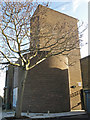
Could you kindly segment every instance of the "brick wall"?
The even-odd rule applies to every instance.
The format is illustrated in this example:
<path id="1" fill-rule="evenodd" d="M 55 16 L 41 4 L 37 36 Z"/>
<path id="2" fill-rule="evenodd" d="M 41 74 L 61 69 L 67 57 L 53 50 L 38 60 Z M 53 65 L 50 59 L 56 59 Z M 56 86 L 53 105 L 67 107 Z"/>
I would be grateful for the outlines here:
<path id="1" fill-rule="evenodd" d="M 39 47 L 44 47 L 46 42 L 48 41 L 48 44 L 45 46 L 52 45 L 50 44 L 55 43 L 56 39 L 60 38 L 63 35 L 67 33 L 65 32 L 70 32 L 69 37 L 72 37 L 69 40 L 70 43 L 72 43 L 78 40 L 77 25 L 78 20 L 72 17 L 61 13 L 53 10 L 49 8 L 39 5 L 37 9 L 34 14 L 34 21 L 32 18 L 31 22 L 32 30 L 32 35 L 33 39 L 36 38 L 35 41 L 38 45 L 39 43 Z M 80 67 L 80 50 L 78 49 L 76 50 L 72 50 L 69 56 L 68 57 L 68 68 L 69 84 L 69 88 L 70 94 L 72 94 L 76 92 L 76 91 L 80 91 L 82 88 L 81 70 Z M 80 97 L 80 93 L 78 96 L 71 98 L 70 97 L 70 102 L 71 110 L 74 106 L 78 106 L 73 109 L 81 109 L 81 105 L 80 104 L 78 105 L 81 101 Z M 49 41 L 47 40 L 51 38 L 47 37 L 49 36 L 53 38 Z M 75 37 L 73 37 L 72 32 L 72 31 L 76 31 L 73 33 Z M 45 51 L 46 50 L 48 51 L 50 48 L 46 49 L 42 49 Z M 75 86 L 75 88 L 71 88 L 71 86 Z M 81 86 L 78 85 L 78 83 L 81 83 Z M 35 35 L 36 31 L 38 31 L 37 34 L 36 33 Z M 61 48 L 62 46 L 63 45 L 59 46 Z M 36 20 L 35 18 L 36 16 Z M 63 58 L 62 60 L 64 60 Z M 40 37 L 41 36 L 43 37 Z M 62 40 L 61 41 L 62 43 Z M 79 44 L 78 45 L 79 47 Z"/>
<path id="2" fill-rule="evenodd" d="M 70 55 L 69 58 L 62 56 L 58 56 L 52 57 L 45 61 L 40 64 L 27 73 L 29 74 L 28 75 L 27 80 L 25 86 L 25 90 L 23 100 L 23 111 L 27 111 L 28 109 L 32 112 L 46 112 L 49 110 L 52 112 L 59 112 L 68 111 L 79 103 L 80 103 L 80 99 L 80 95 L 78 95 L 72 98 L 70 98 L 70 94 L 72 94 L 77 91 L 78 91 L 83 87 L 78 85 L 78 82 L 82 82 L 81 79 L 80 62 L 79 64 L 80 55 L 80 51 L 78 50 L 73 50 Z M 39 39 L 39 36 L 37 36 L 44 32 L 42 31 L 48 32 L 56 23 L 60 23 L 59 26 L 59 27 L 65 22 L 69 24 L 70 23 L 72 27 L 74 25 L 76 30 L 77 26 L 77 19 L 75 19 L 71 17 L 61 13 L 55 11 L 45 7 L 40 6 L 42 7 L 40 9 L 44 8 L 45 12 L 46 11 L 44 15 L 42 16 L 37 17 L 36 21 L 32 19 L 33 22 L 36 22 L 36 24 L 33 24 L 37 27 L 34 29 L 32 29 L 32 41 L 34 38 L 35 42 L 31 41 L 31 43 L 35 45 L 36 44 L 41 46 L 44 45 L 45 40 L 48 40 L 44 37 L 43 39 Z M 20 73 L 16 75 L 18 80 L 19 83 L 21 78 L 22 74 L 22 71 L 18 69 L 18 73 Z M 69 28 L 69 26 L 65 26 L 65 29 L 63 29 L 64 31 L 60 32 L 62 35 L 63 32 L 65 33 Z M 81 108 L 80 104 L 78 106 L 73 109 L 81 109 Z M 77 87 L 73 88 L 72 88 L 70 87 L 74 85 Z M 31 64 L 36 61 L 34 60 L 30 62 L 32 63 Z M 36 15 L 38 11 L 38 8 L 35 13 Z M 48 27 L 48 22 L 51 25 L 49 26 Z M 58 30 L 54 31 L 59 33 L 59 32 Z M 50 43 L 53 42 L 53 38 Z M 73 41 L 77 39 L 71 39 Z M 14 87 L 19 85 L 18 84 L 14 86 Z M 37 31 L 37 34 L 34 33 Z M 78 37 L 78 33 L 76 36 Z M 18 82 L 14 82 L 15 84 Z M 69 65 L 72 64 L 73 62 L 73 65 Z M 57 36 L 54 37 L 57 38 Z M 44 49 L 43 49 L 44 51 L 46 50 Z M 60 33 L 59 36 L 60 38 Z"/>
<path id="3" fill-rule="evenodd" d="M 80 91 L 82 88 L 82 81 L 81 76 L 80 61 L 80 50 L 76 49 L 78 50 L 73 50 L 69 57 L 69 61 L 68 59 L 70 65 L 69 68 L 69 73 L 70 85 L 69 83 L 70 87 L 70 93 L 71 95 L 78 91 L 79 94 L 80 92 Z M 81 98 L 80 94 L 76 95 L 75 97 L 71 97 L 71 102 L 70 100 L 71 105 L 71 109 L 72 108 L 76 110 L 80 110 L 81 108 L 81 104 L 78 104 L 81 102 Z M 75 88 L 72 88 L 72 86 L 75 86 Z M 77 107 L 74 107 L 75 106 Z"/>
<path id="4" fill-rule="evenodd" d="M 52 57 L 41 63 L 30 71 L 29 70 L 27 80 L 25 86 L 25 90 L 23 100 L 23 111 L 25 111 L 29 109 L 32 112 L 48 112 L 48 109 L 51 112 L 59 112 L 70 111 L 70 106 L 69 89 L 68 71 L 68 69 L 64 66 L 67 66 L 63 63 L 65 62 L 61 62 L 61 68 L 65 68 L 64 69 L 60 69 L 60 59 L 57 59 L 57 57 Z M 58 68 L 54 66 L 56 65 L 57 66 L 57 63 L 59 67 Z M 56 64 L 53 61 L 53 60 L 56 61 Z"/>
<path id="5" fill-rule="evenodd" d="M 14 70 L 12 66 L 10 65 L 9 64 L 8 69 L 6 72 L 6 79 L 4 93 L 4 98 L 5 108 L 7 109 L 11 109 L 12 108 L 13 94 L 13 74 L 14 76 L 13 72 L 14 73 L 13 69 Z"/>
<path id="6" fill-rule="evenodd" d="M 90 90 L 90 68 L 89 70 L 90 62 L 90 56 L 86 56 L 88 57 L 82 58 L 80 62 L 81 62 L 81 67 L 82 77 L 82 82 L 83 80 L 82 84 L 83 82 L 83 87 L 84 89 L 88 89 L 89 88 Z"/>
<path id="7" fill-rule="evenodd" d="M 32 112 L 48 112 L 48 109 L 51 112 L 59 112 L 70 111 L 70 104 L 69 87 L 68 70 L 68 68 L 66 64 L 68 62 L 67 57 L 58 55 L 59 56 L 54 56 L 49 58 L 45 61 L 41 63 L 37 66 L 29 71 L 28 72 L 27 81 L 26 79 L 25 88 L 23 99 L 23 111 L 27 111 L 28 110 Z M 14 87 L 17 87 L 19 82 L 20 82 L 21 78 L 21 77 L 23 74 L 23 72 L 21 68 L 17 68 L 18 76 L 15 71 L 14 74 L 15 79 L 14 80 L 18 79 L 17 85 L 15 81 L 14 83 Z M 31 61 L 31 64 L 34 64 L 37 60 L 37 58 L 36 58 Z"/>

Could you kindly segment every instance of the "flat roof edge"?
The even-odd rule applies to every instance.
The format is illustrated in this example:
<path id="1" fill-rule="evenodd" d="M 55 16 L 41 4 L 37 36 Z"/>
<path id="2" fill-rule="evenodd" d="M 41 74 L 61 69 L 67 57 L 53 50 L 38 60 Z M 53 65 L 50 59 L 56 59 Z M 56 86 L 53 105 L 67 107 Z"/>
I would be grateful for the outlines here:
<path id="1" fill-rule="evenodd" d="M 44 6 L 40 4 L 39 3 L 38 7 L 44 7 L 53 11 L 64 15 L 71 18 L 76 20 L 78 23 L 79 20 L 78 19 L 73 17 L 61 12 L 55 10 L 46 6 Z"/>

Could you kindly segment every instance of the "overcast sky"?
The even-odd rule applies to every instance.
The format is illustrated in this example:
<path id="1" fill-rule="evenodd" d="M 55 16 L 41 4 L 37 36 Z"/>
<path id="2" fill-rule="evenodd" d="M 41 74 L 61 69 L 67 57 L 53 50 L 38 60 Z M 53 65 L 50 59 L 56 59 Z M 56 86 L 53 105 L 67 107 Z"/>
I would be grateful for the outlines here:
<path id="1" fill-rule="evenodd" d="M 80 21 L 83 21 L 85 24 L 85 26 L 88 22 L 88 3 L 90 0 L 50 0 L 49 1 L 51 2 L 50 7 L 51 8 L 60 12 L 64 13 L 68 15 L 76 18 Z M 0 71 L 0 95 L 3 96 L 3 90 L 5 83 L 5 73 Z M 81 54 L 82 57 L 84 57 L 88 55 L 88 45 L 84 45 L 86 46 L 82 47 Z M 86 32 L 84 34 L 83 38 L 84 42 L 88 42 L 88 30 L 86 30 Z M 39 0 L 40 2 L 45 1 L 43 2 L 48 1 L 48 0 L 47 0 Z M 15 1 L 17 0 L 13 0 Z M 24 0 L 20 0 L 22 1 Z"/>

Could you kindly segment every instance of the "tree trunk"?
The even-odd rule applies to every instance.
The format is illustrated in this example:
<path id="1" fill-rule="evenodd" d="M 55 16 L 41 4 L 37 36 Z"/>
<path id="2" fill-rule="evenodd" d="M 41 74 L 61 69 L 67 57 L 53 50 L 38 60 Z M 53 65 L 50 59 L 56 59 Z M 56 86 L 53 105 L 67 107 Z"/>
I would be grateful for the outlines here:
<path id="1" fill-rule="evenodd" d="M 18 89 L 18 97 L 16 107 L 15 115 L 18 119 L 21 115 L 22 109 L 22 105 L 24 92 L 25 84 L 28 72 L 27 70 L 23 69 L 21 78 Z"/>

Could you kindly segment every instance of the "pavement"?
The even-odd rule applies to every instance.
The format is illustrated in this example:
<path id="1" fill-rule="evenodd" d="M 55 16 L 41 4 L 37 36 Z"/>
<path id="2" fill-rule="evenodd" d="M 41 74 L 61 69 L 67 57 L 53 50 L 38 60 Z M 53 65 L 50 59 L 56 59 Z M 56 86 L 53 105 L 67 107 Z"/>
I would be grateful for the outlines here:
<path id="1" fill-rule="evenodd" d="M 2 116 L 2 108 L 0 106 L 0 120 L 1 120 Z"/>
<path id="2" fill-rule="evenodd" d="M 20 115 L 25 116 L 26 116 L 30 118 L 31 120 L 35 119 L 33 120 L 38 120 L 45 119 L 50 120 L 50 119 L 54 120 L 58 119 L 56 120 L 90 120 L 90 116 L 84 111 L 71 111 L 71 112 L 57 113 L 48 113 L 50 112 L 46 113 L 23 113 Z M 16 111 L 3 111 L 2 114 L 2 118 L 7 117 L 9 117 L 14 116 L 15 112 Z"/>

